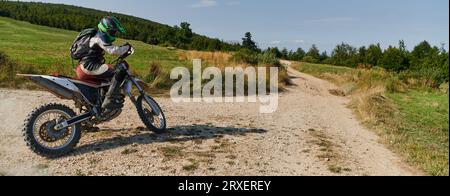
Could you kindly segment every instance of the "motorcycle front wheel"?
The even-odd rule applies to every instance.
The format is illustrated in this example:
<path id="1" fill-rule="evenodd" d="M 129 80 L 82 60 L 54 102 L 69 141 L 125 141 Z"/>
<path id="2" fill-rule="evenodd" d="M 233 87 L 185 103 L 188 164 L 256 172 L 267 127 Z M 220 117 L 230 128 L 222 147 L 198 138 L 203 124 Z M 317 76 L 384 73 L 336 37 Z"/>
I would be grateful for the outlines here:
<path id="1" fill-rule="evenodd" d="M 151 97 L 146 95 L 142 95 L 138 97 L 136 106 L 139 116 L 148 129 L 156 133 L 163 133 L 166 131 L 166 127 L 167 125 L 165 116 L 161 108 L 157 102 Z"/>

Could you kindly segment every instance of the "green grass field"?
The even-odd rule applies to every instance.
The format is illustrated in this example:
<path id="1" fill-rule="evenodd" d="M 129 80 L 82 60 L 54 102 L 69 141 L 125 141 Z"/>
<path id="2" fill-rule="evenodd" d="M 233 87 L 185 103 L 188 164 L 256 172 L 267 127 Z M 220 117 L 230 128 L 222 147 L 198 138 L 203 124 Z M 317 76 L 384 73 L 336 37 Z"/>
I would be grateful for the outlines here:
<path id="1" fill-rule="evenodd" d="M 31 65 L 35 67 L 39 70 L 56 71 L 61 71 L 67 74 L 72 74 L 72 66 L 69 51 L 71 45 L 78 32 L 70 31 L 47 27 L 29 24 L 29 23 L 2 17 L 0 17 L 0 51 L 4 51 L 12 59 L 22 66 Z M 165 69 L 169 70 L 174 67 L 179 66 L 189 66 L 191 62 L 180 60 L 178 54 L 179 50 L 171 50 L 156 46 L 146 44 L 141 42 L 129 40 L 118 40 L 117 44 L 122 44 L 128 42 L 136 48 L 136 54 L 128 59 L 134 70 L 140 73 L 145 73 L 152 62 L 157 62 Z"/>
<path id="2" fill-rule="evenodd" d="M 402 149 L 404 153 L 408 155 L 408 159 L 420 165 L 431 175 L 448 175 L 449 157 L 449 108 L 448 95 L 437 92 L 433 92 L 412 90 L 406 93 L 388 93 L 387 96 L 393 101 L 400 111 L 398 119 L 401 119 L 394 134 L 400 136 L 392 141 L 398 149 Z"/>
<path id="3" fill-rule="evenodd" d="M 31 24 L 27 22 L 19 21 L 4 17 L 0 17 L 0 51 L 6 54 L 14 63 L 14 71 L 0 69 L 0 87 L 20 88 L 33 89 L 37 87 L 19 77 L 15 77 L 11 78 L 12 73 L 41 74 L 52 74 L 57 73 L 70 76 L 75 76 L 74 67 L 70 58 L 69 49 L 78 32 L 64 30 Z M 119 39 L 115 44 L 120 45 L 128 42 L 134 46 L 136 50 L 135 54 L 127 59 L 131 67 L 131 71 L 138 75 L 152 86 L 152 92 L 162 93 L 169 88 L 174 81 L 170 80 L 169 74 L 173 67 L 185 67 L 192 68 L 192 59 L 199 58 L 203 60 L 204 67 L 215 65 L 218 66 L 232 66 L 228 59 L 231 54 L 220 52 L 211 52 L 189 51 L 162 47 L 151 45 L 138 41 Z M 107 56 L 107 63 L 115 58 L 111 56 Z"/>
<path id="4" fill-rule="evenodd" d="M 0 17 L 0 51 L 8 56 L 14 63 L 14 68 L 7 67 L 7 71 L 0 66 L 0 87 L 21 88 L 35 88 L 35 86 L 19 77 L 12 77 L 13 73 L 40 74 L 53 74 L 57 73 L 69 76 L 75 76 L 74 67 L 70 58 L 69 49 L 78 32 L 64 30 L 36 25 L 3 17 Z M 252 66 L 247 64 L 233 62 L 231 58 L 232 54 L 224 52 L 213 52 L 191 51 L 167 48 L 151 45 L 138 41 L 120 39 L 114 44 L 121 45 L 127 42 L 133 45 L 136 50 L 135 54 L 127 59 L 131 67 L 131 71 L 140 76 L 145 81 L 150 84 L 152 91 L 163 92 L 169 89 L 175 81 L 170 80 L 170 73 L 173 68 L 178 67 L 186 67 L 192 70 L 192 59 L 202 59 L 203 68 L 210 66 L 216 66 L 224 70 L 225 67 L 234 66 Z M 283 85 L 282 81 L 286 81 L 287 75 L 285 70 L 281 70 L 279 75 L 280 81 L 280 85 Z M 107 63 L 115 58 L 107 55 Z"/>
<path id="5" fill-rule="evenodd" d="M 294 67 L 298 70 L 332 82 L 343 88 L 352 99 L 352 108 L 355 112 L 367 126 L 377 131 L 389 146 L 404 156 L 406 160 L 412 164 L 417 166 L 430 175 L 439 176 L 449 176 L 449 95 L 436 89 L 422 88 L 400 85 L 403 92 L 399 92 L 390 88 L 398 89 L 400 87 L 392 87 L 393 81 L 397 78 L 395 74 L 385 72 L 381 70 L 360 70 L 328 65 L 323 65 L 304 63 L 295 63 Z"/>

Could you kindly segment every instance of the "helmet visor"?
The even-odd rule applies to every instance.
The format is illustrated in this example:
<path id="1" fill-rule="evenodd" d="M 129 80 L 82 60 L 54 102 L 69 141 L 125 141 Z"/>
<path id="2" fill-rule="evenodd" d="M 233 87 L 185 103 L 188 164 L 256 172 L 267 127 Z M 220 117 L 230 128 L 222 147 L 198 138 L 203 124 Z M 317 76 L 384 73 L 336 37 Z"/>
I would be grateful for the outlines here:
<path id="1" fill-rule="evenodd" d="M 114 37 L 117 37 L 117 35 L 119 31 L 114 29 L 111 29 L 109 32 L 110 35 Z"/>

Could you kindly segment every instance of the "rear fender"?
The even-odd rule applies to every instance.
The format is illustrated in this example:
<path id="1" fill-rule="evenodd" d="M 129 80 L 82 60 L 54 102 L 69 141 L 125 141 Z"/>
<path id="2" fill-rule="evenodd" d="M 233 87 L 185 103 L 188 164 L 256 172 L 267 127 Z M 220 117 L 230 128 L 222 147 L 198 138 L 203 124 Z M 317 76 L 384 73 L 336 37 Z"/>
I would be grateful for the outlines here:
<path id="1" fill-rule="evenodd" d="M 74 100 L 78 98 L 78 96 L 76 96 L 81 94 L 80 90 L 71 82 L 67 79 L 59 78 L 51 76 L 37 75 L 26 75 L 20 74 L 17 76 L 21 76 L 27 78 L 39 86 L 44 88 L 56 96 L 62 99 L 67 99 Z"/>

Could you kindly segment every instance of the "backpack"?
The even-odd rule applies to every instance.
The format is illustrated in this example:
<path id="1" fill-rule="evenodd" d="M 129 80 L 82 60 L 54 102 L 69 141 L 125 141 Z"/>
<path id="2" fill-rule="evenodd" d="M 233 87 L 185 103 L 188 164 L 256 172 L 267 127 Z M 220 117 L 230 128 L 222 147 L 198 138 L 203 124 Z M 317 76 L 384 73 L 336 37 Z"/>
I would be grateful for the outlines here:
<path id="1" fill-rule="evenodd" d="M 90 50 L 91 50 L 89 46 L 90 40 L 92 37 L 96 35 L 97 31 L 96 29 L 92 28 L 90 29 L 86 29 L 82 31 L 81 32 L 76 38 L 71 47 L 70 52 L 72 59 L 79 60 L 80 60 L 88 54 Z"/>

